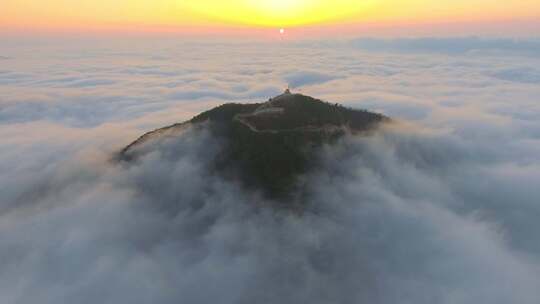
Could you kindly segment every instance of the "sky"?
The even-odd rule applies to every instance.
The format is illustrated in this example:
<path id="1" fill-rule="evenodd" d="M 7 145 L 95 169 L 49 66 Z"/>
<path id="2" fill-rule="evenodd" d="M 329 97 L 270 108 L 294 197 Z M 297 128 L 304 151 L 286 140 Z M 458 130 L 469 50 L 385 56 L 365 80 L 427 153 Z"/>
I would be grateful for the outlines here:
<path id="1" fill-rule="evenodd" d="M 450 303 L 455 304 L 502 303 L 540 303 L 540 246 L 538 239 L 540 208 L 540 43 L 539 39 L 425 38 L 326 40 L 279 43 L 255 41 L 194 41 L 164 38 L 79 40 L 61 39 L 3 43 L 0 55 L 0 271 L 0 303 L 7 303 L 318 303 Z M 307 174 L 309 203 L 303 216 L 256 206 L 273 203 L 230 179 L 224 179 L 209 172 L 208 167 L 219 151 L 219 143 L 203 132 L 188 129 L 178 137 L 155 142 L 155 148 L 139 162 L 125 167 L 110 161 L 119 150 L 145 132 L 188 119 L 205 110 L 227 102 L 260 102 L 282 92 L 288 84 L 295 91 L 352 107 L 384 113 L 396 121 L 368 137 L 349 137 L 320 153 L 321 170 Z"/>
<path id="2" fill-rule="evenodd" d="M 334 34 L 363 33 L 379 34 L 390 28 L 400 27 L 421 28 L 432 34 L 449 32 L 453 28 L 466 25 L 470 34 L 485 32 L 484 25 L 489 24 L 496 27 L 499 35 L 517 34 L 519 29 L 526 34 L 532 34 L 534 27 L 538 28 L 540 15 L 540 2 L 533 0 L 515 0 L 511 2 L 487 0 L 458 0 L 450 1 L 420 0 L 365 0 L 361 1 L 349 0 L 269 0 L 265 1 L 245 0 L 220 1 L 216 0 L 179 1 L 175 0 L 138 0 L 134 1 L 122 0 L 108 1 L 66 0 L 37 1 L 33 0 L 3 0 L 0 15 L 0 25 L 4 33 L 25 31 L 36 32 L 80 32 L 97 31 L 103 33 L 130 32 L 221 33 L 229 33 L 257 35 L 258 31 L 285 28 L 297 29 L 324 28 Z"/>
<path id="3" fill-rule="evenodd" d="M 0 299 L 0 304 L 92 303 L 232 303 L 293 303 L 540 304 L 540 203 L 540 73 L 539 0 L 491 1 L 372 0 L 362 1 L 172 1 L 0 0 Z M 176 136 L 156 139 L 139 161 L 129 164 L 114 162 L 117 152 L 147 131 L 180 122 L 221 104 L 263 102 L 289 88 L 296 92 L 350 107 L 382 113 L 393 120 L 368 136 L 347 136 L 318 152 L 318 169 L 304 175 L 306 204 L 303 215 L 264 207 L 276 204 L 232 178 L 223 178 L 208 170 L 223 144 L 201 129 L 187 128 Z"/>

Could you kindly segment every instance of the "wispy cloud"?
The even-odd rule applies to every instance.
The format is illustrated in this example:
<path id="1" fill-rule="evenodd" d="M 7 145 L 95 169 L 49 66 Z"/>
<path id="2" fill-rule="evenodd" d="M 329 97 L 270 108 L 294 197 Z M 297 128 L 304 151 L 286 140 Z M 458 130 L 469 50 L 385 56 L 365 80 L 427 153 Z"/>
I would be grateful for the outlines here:
<path id="1" fill-rule="evenodd" d="M 514 82 L 518 82 L 536 84 L 540 83 L 540 69 L 536 69 L 529 67 L 525 67 L 523 68 L 518 68 L 498 70 L 492 74 L 495 77 L 500 79 Z"/>
<path id="2" fill-rule="evenodd" d="M 338 76 L 330 74 L 326 74 L 318 72 L 310 71 L 302 71 L 298 72 L 295 72 L 285 75 L 284 80 L 293 87 L 300 87 L 308 85 L 319 84 L 331 81 L 338 78 Z"/>

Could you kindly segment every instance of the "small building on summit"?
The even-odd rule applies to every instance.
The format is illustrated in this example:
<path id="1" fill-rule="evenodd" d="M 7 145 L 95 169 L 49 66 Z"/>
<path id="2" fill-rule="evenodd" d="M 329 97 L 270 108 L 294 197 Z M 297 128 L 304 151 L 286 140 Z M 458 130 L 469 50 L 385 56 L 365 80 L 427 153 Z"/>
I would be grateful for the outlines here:
<path id="1" fill-rule="evenodd" d="M 290 90 L 290 87 L 287 87 L 287 88 L 283 94 L 286 95 L 291 95 L 292 94 Z"/>
<path id="2" fill-rule="evenodd" d="M 276 115 L 283 114 L 284 112 L 284 108 L 276 106 L 275 107 L 275 102 L 276 102 L 284 97 L 292 95 L 292 94 L 289 87 L 287 87 L 287 89 L 280 95 L 273 98 L 271 98 L 265 103 L 258 108 L 253 112 L 253 115 Z"/>

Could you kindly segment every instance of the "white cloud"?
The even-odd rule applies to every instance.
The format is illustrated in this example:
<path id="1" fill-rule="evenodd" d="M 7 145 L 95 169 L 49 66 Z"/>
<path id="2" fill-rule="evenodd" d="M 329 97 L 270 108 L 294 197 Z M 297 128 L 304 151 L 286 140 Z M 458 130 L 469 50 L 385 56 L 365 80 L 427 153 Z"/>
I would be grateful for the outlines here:
<path id="1" fill-rule="evenodd" d="M 352 45 L 362 49 L 374 51 L 422 52 L 429 52 L 449 54 L 460 54 L 472 52 L 481 52 L 485 53 L 494 52 L 499 55 L 506 53 L 537 56 L 540 52 L 540 39 L 502 39 L 471 37 L 445 38 L 439 38 L 433 37 L 431 38 L 420 38 L 380 39 L 373 39 L 363 38 L 352 41 Z"/>
<path id="2" fill-rule="evenodd" d="M 32 51 L 4 52 L 13 59 L 3 61 L 0 81 L 0 227 L 0 303 L 117 302 L 142 303 L 306 303 L 539 303 L 540 250 L 535 233 L 538 229 L 540 166 L 540 90 L 535 81 L 540 61 L 533 56 L 521 56 L 522 44 L 535 46 L 535 40 L 525 42 L 462 40 L 417 42 L 406 54 L 366 52 L 340 44 L 254 45 L 233 43 L 206 45 L 165 41 L 145 48 L 81 46 L 82 51 L 58 45 L 51 50 L 44 47 L 39 58 Z M 184 120 L 208 108 L 226 102 L 259 102 L 280 92 L 291 79 L 301 92 L 333 102 L 380 111 L 400 120 L 411 121 L 390 126 L 371 138 L 350 138 L 320 154 L 323 168 L 309 175 L 311 199 L 303 216 L 257 207 L 264 199 L 236 183 L 211 174 L 206 168 L 219 146 L 206 134 L 185 133 L 183 137 L 165 143 L 135 166 L 123 166 L 110 163 L 111 155 L 146 130 Z M 470 52 L 497 46 L 502 54 Z M 426 55 L 417 53 L 426 43 L 436 50 Z M 94 86 L 70 85 L 102 80 Z M 451 57 L 441 47 L 450 44 Z"/>

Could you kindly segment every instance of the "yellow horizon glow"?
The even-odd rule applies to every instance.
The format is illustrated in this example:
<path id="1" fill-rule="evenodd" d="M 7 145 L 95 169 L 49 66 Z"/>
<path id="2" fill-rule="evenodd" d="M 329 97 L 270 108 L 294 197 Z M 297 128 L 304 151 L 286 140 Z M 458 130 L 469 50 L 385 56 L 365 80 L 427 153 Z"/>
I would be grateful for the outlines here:
<path id="1" fill-rule="evenodd" d="M 510 4 L 505 1 L 479 0 L 299 0 L 129 0 L 2 0 L 0 11 L 0 27 L 7 28 L 11 27 L 76 29 L 87 28 L 111 28 L 135 26 L 140 28 L 156 26 L 171 26 L 186 27 L 231 25 L 231 26 L 284 28 L 302 26 L 346 22 L 405 22 L 417 23 L 438 20 L 458 20 L 466 21 L 540 17 L 540 0 L 515 0 Z"/>
<path id="2" fill-rule="evenodd" d="M 208 5 L 210 1 L 193 1 L 187 5 L 187 9 L 204 18 L 227 23 L 268 27 L 288 27 L 306 25 L 332 21 L 348 19 L 358 14 L 373 4 L 377 0 L 335 0 L 331 1 L 323 0 L 250 0 L 225 1 L 217 2 L 211 5 L 212 9 L 208 9 Z"/>

